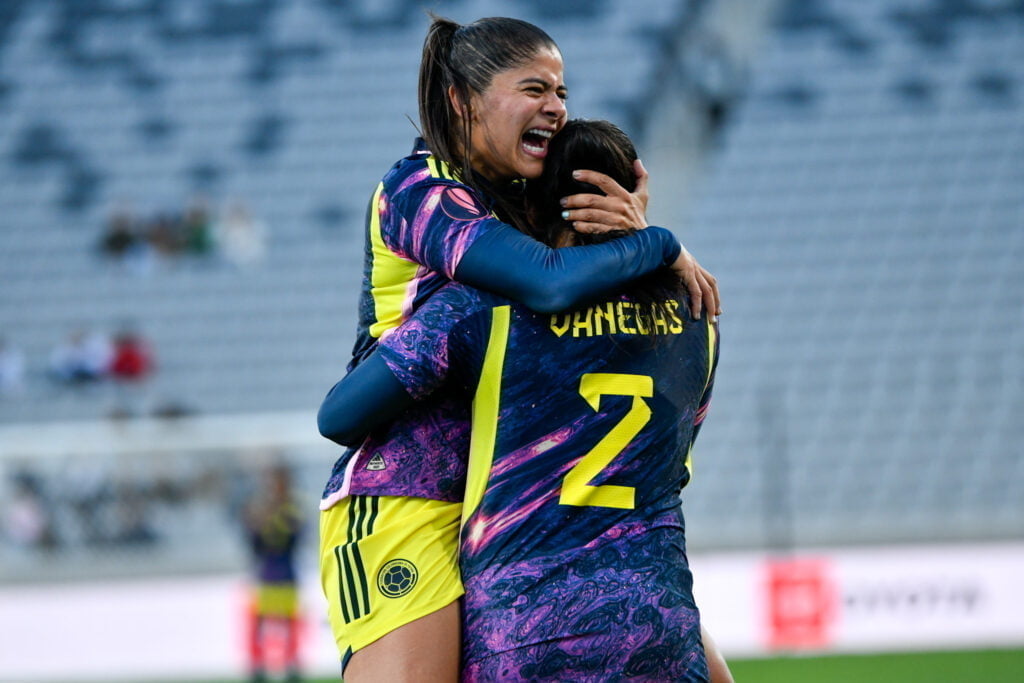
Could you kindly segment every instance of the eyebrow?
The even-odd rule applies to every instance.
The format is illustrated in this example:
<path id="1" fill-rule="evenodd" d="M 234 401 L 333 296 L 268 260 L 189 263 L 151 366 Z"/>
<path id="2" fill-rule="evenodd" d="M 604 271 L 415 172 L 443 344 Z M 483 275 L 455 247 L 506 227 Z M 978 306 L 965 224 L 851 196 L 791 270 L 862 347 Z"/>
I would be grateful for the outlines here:
<path id="1" fill-rule="evenodd" d="M 517 85 L 521 85 L 529 83 L 533 83 L 541 85 L 546 89 L 551 87 L 551 84 L 547 81 L 538 77 L 527 77 L 519 81 Z M 563 84 L 555 87 L 556 90 L 567 91 L 567 87 Z"/>

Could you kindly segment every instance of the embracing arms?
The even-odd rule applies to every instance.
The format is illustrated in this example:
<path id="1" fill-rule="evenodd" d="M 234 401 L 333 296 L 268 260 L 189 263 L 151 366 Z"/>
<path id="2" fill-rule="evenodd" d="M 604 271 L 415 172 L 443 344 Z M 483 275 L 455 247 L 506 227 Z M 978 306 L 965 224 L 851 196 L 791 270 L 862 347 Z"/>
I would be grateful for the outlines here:
<path id="1" fill-rule="evenodd" d="M 373 429 L 387 424 L 413 403 L 413 399 L 392 372 L 379 353 L 375 352 L 333 386 L 322 403 L 317 416 L 318 426 L 321 435 L 341 445 L 351 447 L 358 446 Z"/>

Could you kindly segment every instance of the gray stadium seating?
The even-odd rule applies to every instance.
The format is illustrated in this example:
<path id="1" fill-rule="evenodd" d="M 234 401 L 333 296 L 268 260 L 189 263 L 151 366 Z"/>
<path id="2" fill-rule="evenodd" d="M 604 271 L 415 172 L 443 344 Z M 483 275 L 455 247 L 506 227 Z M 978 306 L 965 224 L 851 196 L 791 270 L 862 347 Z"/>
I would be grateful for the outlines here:
<path id="1" fill-rule="evenodd" d="M 1020 160 L 1024 154 L 1024 26 L 1019 2 L 787 2 L 752 70 L 751 88 L 733 120 L 720 154 L 712 159 L 689 219 L 687 243 L 720 278 L 725 302 L 722 363 L 714 407 L 698 448 L 697 476 L 685 495 L 694 547 L 763 544 L 779 547 L 858 542 L 1018 537 L 1024 529 L 1020 443 L 1024 434 L 1024 342 L 1024 181 Z"/>

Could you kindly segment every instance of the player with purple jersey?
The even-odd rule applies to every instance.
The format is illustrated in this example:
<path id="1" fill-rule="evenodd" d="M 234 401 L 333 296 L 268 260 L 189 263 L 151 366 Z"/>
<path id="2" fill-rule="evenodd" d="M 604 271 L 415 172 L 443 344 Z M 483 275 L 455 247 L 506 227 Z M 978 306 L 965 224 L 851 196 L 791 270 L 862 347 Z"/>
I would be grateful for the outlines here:
<path id="1" fill-rule="evenodd" d="M 598 678 L 605 681 L 610 673 L 673 680 L 701 680 L 706 674 L 686 555 L 679 491 L 689 478 L 686 458 L 709 397 L 715 358 L 715 326 L 686 316 L 684 303 L 673 298 L 646 310 L 628 297 L 619 297 L 567 315 L 541 316 L 483 293 L 452 285 L 379 347 L 382 359 L 412 396 L 422 396 L 448 378 L 472 396 L 474 432 L 464 513 L 460 563 L 466 590 L 464 609 L 464 672 L 468 679 Z"/>
<path id="2" fill-rule="evenodd" d="M 460 553 L 466 596 L 464 606 L 464 674 L 470 680 L 563 678 L 608 680 L 609 673 L 675 680 L 704 680 L 706 669 L 687 562 L 679 491 L 689 479 L 687 456 L 709 400 L 717 344 L 714 324 L 687 316 L 685 302 L 676 297 L 649 303 L 621 295 L 567 315 L 541 316 L 499 297 L 453 284 L 440 291 L 408 322 L 382 342 L 367 368 L 382 361 L 411 398 L 423 398 L 439 388 L 462 394 L 472 405 L 473 431 Z"/>

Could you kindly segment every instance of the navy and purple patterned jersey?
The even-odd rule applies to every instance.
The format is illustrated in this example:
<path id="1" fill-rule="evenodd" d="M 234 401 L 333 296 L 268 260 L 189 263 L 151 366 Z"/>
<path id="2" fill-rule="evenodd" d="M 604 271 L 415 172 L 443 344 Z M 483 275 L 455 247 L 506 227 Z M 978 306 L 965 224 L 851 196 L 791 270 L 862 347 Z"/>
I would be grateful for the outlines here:
<path id="1" fill-rule="evenodd" d="M 299 507 L 290 501 L 275 503 L 269 512 L 248 528 L 249 545 L 256 565 L 256 576 L 261 583 L 296 583 L 295 551 L 302 531 L 302 519 Z"/>
<path id="2" fill-rule="evenodd" d="M 380 182 L 367 208 L 365 265 L 359 304 L 359 317 L 351 369 L 376 347 L 377 342 L 404 321 L 436 291 L 449 282 L 468 246 L 490 226 L 501 225 L 474 190 L 455 180 L 444 163 L 436 159 L 418 143 L 414 153 L 397 162 Z M 389 428 L 373 433 L 359 449 L 347 449 L 336 462 L 319 507 L 326 509 L 348 494 L 417 496 L 454 502 L 461 501 L 465 472 L 464 460 L 457 455 L 466 452 L 469 438 L 467 412 L 462 403 L 439 401 L 412 410 L 398 418 Z"/>
<path id="3" fill-rule="evenodd" d="M 406 323 L 380 343 L 378 354 L 414 398 L 439 390 L 450 400 L 460 393 L 471 406 L 472 431 L 460 553 L 464 586 L 464 666 L 468 679 L 608 679 L 609 674 L 678 680 L 702 680 L 707 676 L 686 554 L 679 492 L 689 479 L 688 454 L 708 405 L 717 355 L 717 329 L 705 319 L 691 319 L 684 300 L 671 298 L 656 306 L 620 296 L 571 313 L 542 316 L 500 297 L 455 284 L 443 288 Z"/>
<path id="4" fill-rule="evenodd" d="M 454 179 L 446 164 L 433 157 L 418 139 L 414 153 L 398 161 L 378 184 L 367 209 L 364 269 L 358 312 L 358 323 L 352 363 L 357 363 L 368 354 L 379 340 L 409 317 L 432 294 L 452 279 L 462 257 L 472 242 L 491 225 L 502 225 L 475 191 Z"/>

